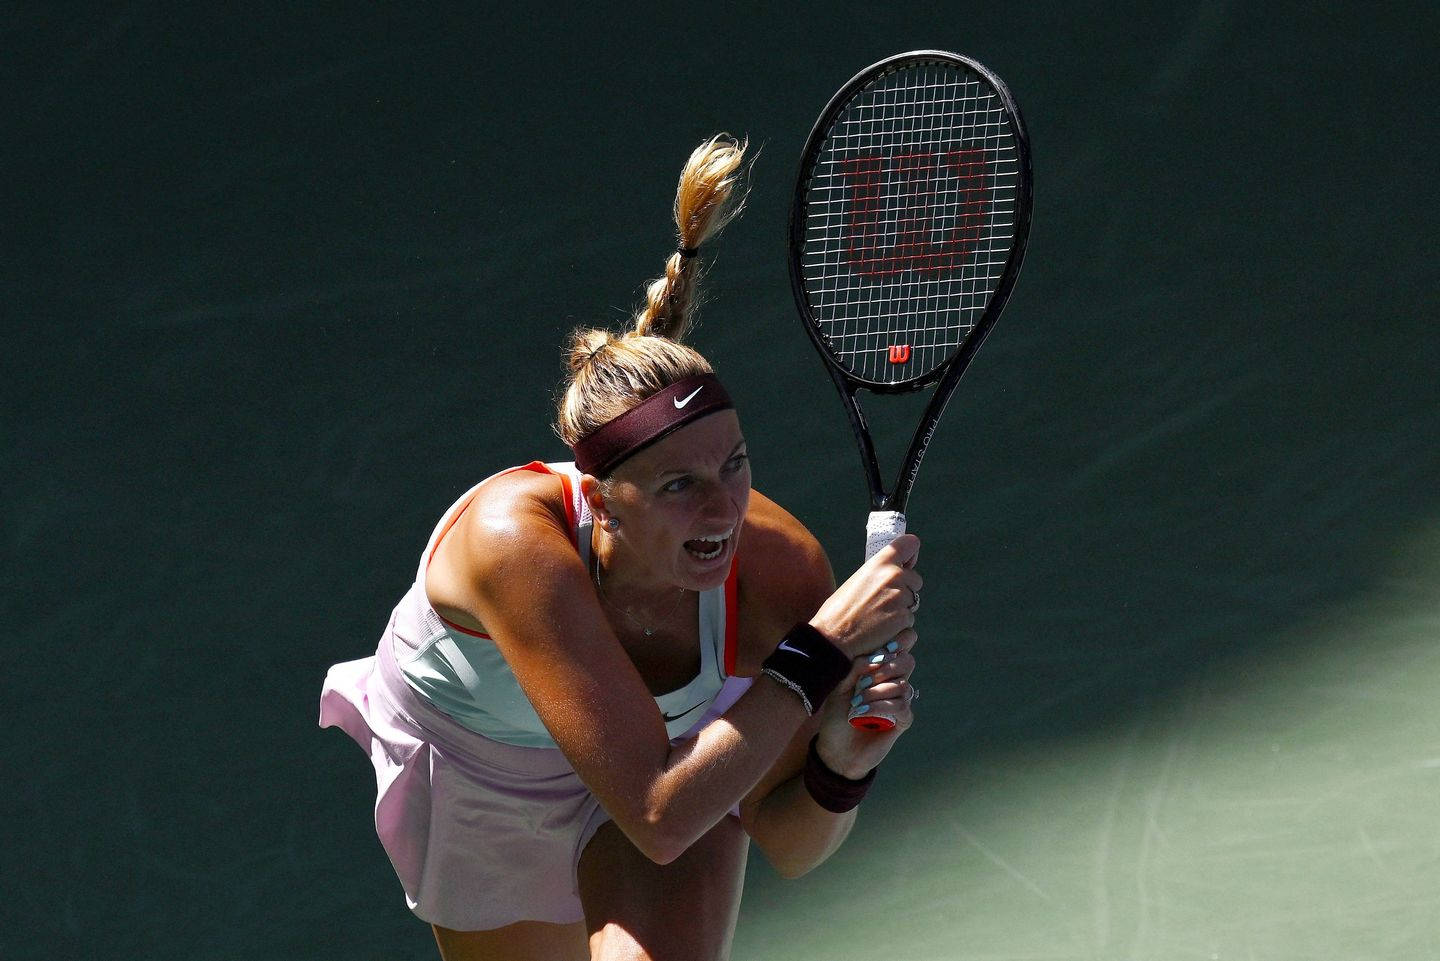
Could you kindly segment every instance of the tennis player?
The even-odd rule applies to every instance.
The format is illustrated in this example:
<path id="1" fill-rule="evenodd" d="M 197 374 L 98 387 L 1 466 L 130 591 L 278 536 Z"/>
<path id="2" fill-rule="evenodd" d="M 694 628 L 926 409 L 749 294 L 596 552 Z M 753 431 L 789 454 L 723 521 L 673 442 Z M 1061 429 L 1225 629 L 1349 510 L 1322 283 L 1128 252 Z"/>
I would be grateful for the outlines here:
<path id="1" fill-rule="evenodd" d="M 733 214 L 744 144 L 717 137 L 697 148 L 684 168 L 675 202 L 680 242 L 629 332 L 576 331 L 556 430 L 574 453 L 574 463 L 531 464 L 494 475 L 472 488 L 440 519 L 374 656 L 331 667 L 322 696 L 320 724 L 344 729 L 369 753 L 377 775 L 376 827 L 415 914 L 431 923 L 444 961 L 593 959 L 714 960 L 729 956 L 750 840 L 785 877 L 799 876 L 824 860 L 846 837 L 877 766 L 912 722 L 918 539 L 903 535 L 837 588 L 816 538 L 782 508 L 752 488 L 745 441 L 731 398 L 704 358 L 681 342 L 695 294 L 698 250 Z M 896 730 L 881 734 L 856 730 L 846 720 L 855 686 L 860 705 L 897 718 Z"/>

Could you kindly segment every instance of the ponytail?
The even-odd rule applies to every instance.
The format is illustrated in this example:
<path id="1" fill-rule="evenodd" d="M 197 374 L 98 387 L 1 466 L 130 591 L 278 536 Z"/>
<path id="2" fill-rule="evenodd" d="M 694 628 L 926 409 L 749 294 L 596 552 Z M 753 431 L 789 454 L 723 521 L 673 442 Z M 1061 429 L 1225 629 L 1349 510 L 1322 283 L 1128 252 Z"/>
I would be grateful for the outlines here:
<path id="1" fill-rule="evenodd" d="M 651 282 L 646 289 L 646 305 L 636 314 L 634 332 L 640 336 L 658 336 L 678 341 L 682 339 L 689 325 L 698 279 L 698 253 L 703 244 L 743 210 L 743 197 L 735 197 L 738 174 L 748 142 L 717 135 L 694 149 L 680 175 L 674 207 L 679 242 L 677 251 L 667 259 L 664 276 Z"/>

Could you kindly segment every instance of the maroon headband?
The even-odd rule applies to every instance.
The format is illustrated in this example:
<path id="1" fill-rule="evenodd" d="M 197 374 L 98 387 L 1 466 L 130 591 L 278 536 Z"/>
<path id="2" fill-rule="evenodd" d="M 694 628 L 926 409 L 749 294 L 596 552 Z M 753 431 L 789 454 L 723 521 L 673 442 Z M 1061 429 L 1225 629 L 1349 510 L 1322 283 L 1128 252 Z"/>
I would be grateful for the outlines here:
<path id="1" fill-rule="evenodd" d="M 677 381 L 645 399 L 641 403 L 603 425 L 576 443 L 573 448 L 576 466 L 583 472 L 599 477 L 605 476 L 625 459 L 684 425 L 716 411 L 734 407 L 731 398 L 714 374 L 701 374 Z"/>

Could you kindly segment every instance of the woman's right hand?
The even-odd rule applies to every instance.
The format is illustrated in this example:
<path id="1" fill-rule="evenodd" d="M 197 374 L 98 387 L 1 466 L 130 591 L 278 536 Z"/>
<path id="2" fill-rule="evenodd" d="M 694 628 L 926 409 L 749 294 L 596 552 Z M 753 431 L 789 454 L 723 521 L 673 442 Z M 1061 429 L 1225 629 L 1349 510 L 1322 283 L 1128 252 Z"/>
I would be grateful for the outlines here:
<path id="1" fill-rule="evenodd" d="M 915 569 L 920 543 L 918 537 L 908 533 L 900 536 L 865 563 L 834 592 L 809 622 L 851 658 L 871 653 L 914 624 L 914 606 L 924 581 Z"/>

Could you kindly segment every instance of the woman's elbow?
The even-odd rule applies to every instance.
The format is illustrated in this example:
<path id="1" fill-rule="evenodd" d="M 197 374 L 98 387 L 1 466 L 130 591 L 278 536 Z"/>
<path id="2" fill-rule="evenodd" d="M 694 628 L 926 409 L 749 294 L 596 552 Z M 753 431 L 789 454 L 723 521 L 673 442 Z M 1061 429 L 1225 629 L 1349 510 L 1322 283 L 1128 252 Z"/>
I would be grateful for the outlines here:
<path id="1" fill-rule="evenodd" d="M 637 845 L 642 854 L 648 859 L 654 863 L 662 866 L 667 865 L 678 859 L 687 848 L 661 839 L 653 839 L 643 846 Z"/>
<path id="2" fill-rule="evenodd" d="M 649 860 L 659 865 L 668 865 L 685 853 L 694 839 L 677 832 L 670 819 L 654 815 L 646 815 L 639 818 L 632 828 L 622 828 L 628 839 L 641 854 Z"/>

